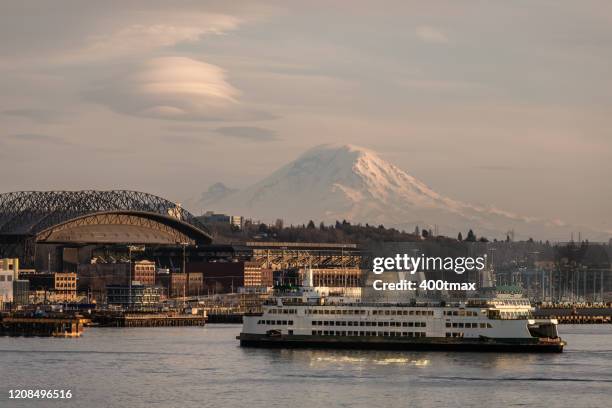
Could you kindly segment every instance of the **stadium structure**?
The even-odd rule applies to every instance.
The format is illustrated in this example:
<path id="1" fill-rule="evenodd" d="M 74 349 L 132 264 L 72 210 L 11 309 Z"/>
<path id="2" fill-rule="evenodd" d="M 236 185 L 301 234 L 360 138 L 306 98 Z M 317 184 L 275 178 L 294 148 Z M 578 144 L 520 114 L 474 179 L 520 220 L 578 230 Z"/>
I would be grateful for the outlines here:
<path id="1" fill-rule="evenodd" d="M 179 205 L 160 197 L 142 192 L 123 190 L 100 191 L 90 190 L 81 191 L 31 191 L 13 192 L 0 194 L 0 257 L 15 257 L 21 259 L 23 265 L 35 266 L 44 262 L 53 255 L 61 258 L 65 248 L 76 249 L 104 245 L 142 245 L 165 246 L 210 244 L 213 238 L 203 225 L 190 213 Z"/>

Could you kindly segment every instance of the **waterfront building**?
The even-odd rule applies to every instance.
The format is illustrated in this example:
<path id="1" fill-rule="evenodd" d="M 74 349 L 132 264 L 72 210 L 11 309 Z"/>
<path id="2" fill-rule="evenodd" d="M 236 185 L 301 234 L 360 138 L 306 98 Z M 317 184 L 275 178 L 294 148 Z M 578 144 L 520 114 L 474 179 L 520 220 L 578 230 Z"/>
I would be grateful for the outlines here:
<path id="1" fill-rule="evenodd" d="M 29 286 L 29 281 L 25 279 L 19 279 L 13 281 L 13 304 L 16 306 L 24 306 L 29 304 L 29 297 L 30 293 Z"/>
<path id="2" fill-rule="evenodd" d="M 106 287 L 106 298 L 109 305 L 119 306 L 125 309 L 144 310 L 155 310 L 160 308 L 160 302 L 163 288 L 159 287 L 149 287 L 138 284 L 130 286 L 128 285 L 110 285 Z M 130 299 L 130 291 L 131 293 L 131 302 Z"/>
<path id="3" fill-rule="evenodd" d="M 314 289 L 322 296 L 340 296 L 355 299 L 361 299 L 363 294 L 363 281 L 364 271 L 358 268 L 311 268 Z M 303 281 L 306 275 L 306 269 L 300 269 L 298 279 Z"/>
<path id="4" fill-rule="evenodd" d="M 202 295 L 204 290 L 203 279 L 203 274 L 198 272 L 192 272 L 188 273 L 171 273 L 169 281 L 169 297 L 197 296 Z"/>
<path id="5" fill-rule="evenodd" d="M 106 286 L 111 285 L 129 285 L 129 263 L 92 263 L 90 264 L 79 264 L 77 267 L 78 280 L 76 289 L 80 292 L 87 292 L 92 300 L 103 301 L 106 291 Z"/>
<path id="6" fill-rule="evenodd" d="M 244 287 L 244 279 L 245 267 L 244 262 L 191 262 L 186 264 L 186 268 L 187 272 L 195 272 L 202 273 L 204 281 L 204 291 L 215 294 L 226 293 L 236 293 L 239 287 Z"/>
<path id="7" fill-rule="evenodd" d="M 244 262 L 244 288 L 264 288 L 273 287 L 273 273 L 272 269 L 262 268 L 261 263 L 257 262 Z"/>
<path id="8" fill-rule="evenodd" d="M 13 286 L 14 274 L 12 270 L 0 270 L 0 310 L 4 310 L 8 304 L 13 302 Z"/>
<path id="9" fill-rule="evenodd" d="M 54 303 L 75 302 L 77 299 L 77 274 L 73 272 L 55 272 L 53 273 L 40 273 L 24 275 L 24 278 L 29 281 L 30 290 L 43 295 L 43 301 Z M 34 296 L 37 298 L 40 300 L 40 296 Z"/>
<path id="10" fill-rule="evenodd" d="M 19 263 L 19 259 L 17 258 L 4 258 L 0 259 L 0 270 L 7 271 L 12 271 L 13 273 L 13 280 L 15 280 L 19 279 L 19 270 L 20 272 Z"/>
<path id="11" fill-rule="evenodd" d="M 156 282 L 156 269 L 155 262 L 150 261 L 146 260 L 140 260 L 132 263 L 132 280 L 140 283 L 145 286 L 154 286 Z"/>

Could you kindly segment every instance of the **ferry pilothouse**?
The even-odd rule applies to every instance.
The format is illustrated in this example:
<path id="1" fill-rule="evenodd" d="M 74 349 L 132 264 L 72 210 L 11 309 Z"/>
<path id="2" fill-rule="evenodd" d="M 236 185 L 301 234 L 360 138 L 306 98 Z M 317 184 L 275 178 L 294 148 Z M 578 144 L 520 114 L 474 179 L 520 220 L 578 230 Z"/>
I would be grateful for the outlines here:
<path id="1" fill-rule="evenodd" d="M 533 319 L 531 303 L 519 294 L 509 293 L 488 297 L 468 299 L 460 302 L 445 302 L 413 301 L 409 303 L 368 303 L 340 297 L 322 296 L 312 287 L 312 275 L 308 270 L 304 286 L 297 291 L 278 295 L 264 304 L 261 313 L 249 313 L 244 316 L 243 328 L 238 338 L 241 346 L 264 347 L 308 347 L 374 349 L 539 352 L 562 352 L 565 342 L 558 336 L 556 319 Z"/>

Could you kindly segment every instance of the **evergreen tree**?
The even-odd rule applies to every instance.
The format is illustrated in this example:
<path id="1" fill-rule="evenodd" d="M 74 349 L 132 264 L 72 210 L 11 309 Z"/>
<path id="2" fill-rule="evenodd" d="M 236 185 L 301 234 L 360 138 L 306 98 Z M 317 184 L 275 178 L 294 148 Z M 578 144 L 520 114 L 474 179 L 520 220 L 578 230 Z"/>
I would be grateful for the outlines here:
<path id="1" fill-rule="evenodd" d="M 314 229 L 315 227 L 314 221 L 312 220 L 310 220 L 307 225 L 307 228 L 310 229 Z"/>
<path id="2" fill-rule="evenodd" d="M 459 232 L 457 238 L 458 241 L 463 241 L 463 237 L 461 232 Z"/>
<path id="3" fill-rule="evenodd" d="M 471 228 L 468 232 L 467 236 L 466 241 L 470 242 L 474 242 L 476 241 L 476 237 L 472 229 Z"/>

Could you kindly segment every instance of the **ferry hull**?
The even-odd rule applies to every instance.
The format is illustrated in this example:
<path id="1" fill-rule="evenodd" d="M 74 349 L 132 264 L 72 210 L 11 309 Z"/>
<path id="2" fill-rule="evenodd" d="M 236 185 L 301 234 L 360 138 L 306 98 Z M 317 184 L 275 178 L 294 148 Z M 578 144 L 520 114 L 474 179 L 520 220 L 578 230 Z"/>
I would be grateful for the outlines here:
<path id="1" fill-rule="evenodd" d="M 493 339 L 421 338 L 397 338 L 332 336 L 309 336 L 291 335 L 271 336 L 260 334 L 241 333 L 237 338 L 242 347 L 281 348 L 316 348 L 339 349 L 381 350 L 446 351 L 479 352 L 506 352 L 561 353 L 565 344 L 562 340 L 541 342 L 538 338 L 528 339 Z"/>

